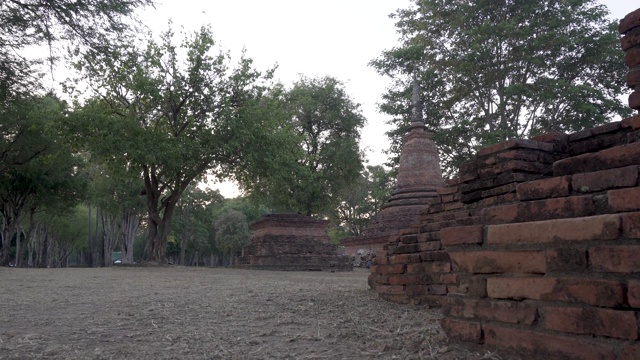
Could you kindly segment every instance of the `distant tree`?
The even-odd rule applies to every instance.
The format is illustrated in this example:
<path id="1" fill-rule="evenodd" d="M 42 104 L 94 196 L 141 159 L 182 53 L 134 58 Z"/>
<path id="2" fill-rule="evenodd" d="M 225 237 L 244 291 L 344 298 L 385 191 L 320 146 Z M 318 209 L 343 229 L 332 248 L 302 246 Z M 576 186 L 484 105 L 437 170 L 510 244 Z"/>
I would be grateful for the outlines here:
<path id="1" fill-rule="evenodd" d="M 0 121 L 5 135 L 0 138 L 0 149 L 2 153 L 0 177 L 0 214 L 2 219 L 1 234 L 0 265 L 6 265 L 9 261 L 9 255 L 13 236 L 17 233 L 21 223 L 27 215 L 33 216 L 37 212 L 47 209 L 53 213 L 62 212 L 75 206 L 86 196 L 86 179 L 82 170 L 83 163 L 60 138 L 59 124 L 65 115 L 65 104 L 52 96 L 21 98 L 11 102 L 8 108 L 0 108 Z M 20 258 L 21 236 L 17 236 L 18 257 Z"/>
<path id="2" fill-rule="evenodd" d="M 392 118 L 388 121 L 395 126 L 388 134 L 393 142 L 390 152 L 397 156 L 411 116 L 410 85 L 414 76 L 418 79 L 425 103 L 424 114 L 428 127 L 435 131 L 435 140 L 439 147 L 445 172 L 450 175 L 479 148 L 514 137 L 526 137 L 551 131 L 570 132 L 611 121 L 616 116 L 626 116 L 630 111 L 618 100 L 624 89 L 623 75 L 627 71 L 620 54 L 616 22 L 608 19 L 607 8 L 591 0 L 496 1 L 480 0 L 414 0 L 410 8 L 398 10 L 392 17 L 401 36 L 400 44 L 369 63 L 380 73 L 394 78 L 393 84 L 383 98 L 380 109 Z"/>
<path id="3" fill-rule="evenodd" d="M 219 218 L 218 218 L 215 224 L 216 233 L 215 234 L 216 247 L 226 256 L 231 259 L 241 251 L 242 247 L 248 243 L 250 236 L 250 232 L 248 224 L 246 220 L 246 216 L 240 212 L 235 210 L 229 210 Z"/>
<path id="4" fill-rule="evenodd" d="M 362 166 L 362 154 L 359 149 L 360 132 L 366 121 L 357 104 L 347 95 L 341 82 L 332 77 L 314 78 L 303 77 L 281 96 L 284 107 L 275 112 L 279 116 L 284 116 L 292 132 L 282 143 L 289 142 L 287 152 L 280 154 L 266 153 L 267 156 L 276 157 L 271 164 L 245 178 L 241 184 L 250 197 L 279 211 L 297 212 L 306 215 L 328 215 L 339 201 L 338 194 L 357 180 Z"/>
<path id="5" fill-rule="evenodd" d="M 144 198 L 141 194 L 141 190 L 144 186 L 136 169 L 129 167 L 106 166 L 102 164 L 94 164 L 91 185 L 91 195 L 89 201 L 96 209 L 96 225 L 99 229 L 97 245 L 102 248 L 97 252 L 103 256 L 100 262 L 105 266 L 109 266 L 113 263 L 112 254 L 118 245 L 122 251 L 122 263 L 133 263 L 133 244 L 145 207 Z M 93 242 L 93 236 L 89 236 Z M 99 266 L 96 262 L 93 266 Z"/>
<path id="6" fill-rule="evenodd" d="M 378 213 L 390 195 L 393 184 L 392 172 L 381 166 L 368 166 L 363 171 L 359 180 L 355 182 L 340 195 L 341 202 L 338 205 L 333 216 L 338 221 L 334 221 L 345 229 L 344 236 L 361 236 L 370 222 Z"/>
<path id="7" fill-rule="evenodd" d="M 215 207 L 224 200 L 223 196 L 216 190 L 201 190 L 193 184 L 186 189 L 177 205 L 176 211 L 175 224 L 173 231 L 180 247 L 179 262 L 180 265 L 187 265 L 186 259 L 187 249 L 194 253 L 205 254 L 208 246 L 207 241 L 214 226 L 215 219 L 212 215 L 213 209 Z"/>
<path id="8" fill-rule="evenodd" d="M 145 49 L 139 49 L 132 45 L 121 48 L 117 57 L 84 58 L 75 63 L 84 80 L 90 84 L 96 97 L 85 104 L 70 122 L 79 141 L 84 141 L 92 155 L 99 157 L 102 162 L 113 162 L 137 168 L 142 175 L 147 212 L 146 227 L 147 232 L 146 253 L 149 260 L 165 262 L 165 251 L 177 203 L 188 186 L 204 176 L 207 172 L 219 178 L 229 177 L 246 163 L 243 159 L 258 155 L 251 152 L 264 152 L 270 141 L 259 144 L 254 139 L 263 139 L 278 129 L 269 117 L 254 118 L 251 111 L 266 91 L 268 78 L 253 69 L 251 60 L 243 56 L 236 67 L 230 68 L 228 53 L 213 54 L 215 43 L 209 28 L 204 27 L 183 41 L 179 47 L 173 44 L 174 34 L 169 30 L 162 35 L 160 44 L 150 39 Z"/>

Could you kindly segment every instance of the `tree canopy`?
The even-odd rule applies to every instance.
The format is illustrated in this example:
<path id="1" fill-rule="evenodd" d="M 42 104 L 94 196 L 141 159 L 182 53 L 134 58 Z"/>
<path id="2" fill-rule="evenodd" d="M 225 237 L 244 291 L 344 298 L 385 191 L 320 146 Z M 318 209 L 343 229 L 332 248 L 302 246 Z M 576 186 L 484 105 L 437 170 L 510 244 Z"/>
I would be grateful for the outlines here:
<path id="1" fill-rule="evenodd" d="M 429 127 L 436 133 L 434 138 L 439 147 L 446 172 L 451 175 L 459 165 L 479 148 L 514 137 L 525 137 L 551 131 L 575 131 L 609 121 L 616 116 L 626 116 L 629 110 L 617 99 L 625 90 L 620 80 L 626 71 L 619 49 L 616 22 L 607 19 L 608 9 L 592 0 L 493 1 L 486 0 L 415 0 L 410 8 L 399 10 L 392 15 L 401 36 L 399 45 L 384 52 L 370 63 L 379 73 L 393 77 L 393 84 L 383 98 L 380 109 L 392 118 L 388 121 L 396 126 L 389 134 L 393 142 L 391 153 L 398 155 L 401 140 L 410 120 L 410 83 L 414 76 L 418 79 L 424 101 L 424 117 Z"/>
<path id="2" fill-rule="evenodd" d="M 250 59 L 243 56 L 235 67 L 231 66 L 229 54 L 222 52 L 214 53 L 215 42 L 209 28 L 203 27 L 197 32 L 187 36 L 179 46 L 174 45 L 174 35 L 171 29 L 162 35 L 160 44 L 151 38 L 143 49 L 125 44 L 119 51 L 120 57 L 96 60 L 84 58 L 75 64 L 93 89 L 96 97 L 87 103 L 71 123 L 74 131 L 88 146 L 92 154 L 102 161 L 137 167 L 142 175 L 147 207 L 147 255 L 151 260 L 162 261 L 175 207 L 182 194 L 189 185 L 209 172 L 220 178 L 227 178 L 249 151 L 262 151 L 255 146 L 246 146 L 256 136 L 264 136 L 274 129 L 265 117 L 262 122 L 250 117 L 245 108 L 258 101 L 265 89 L 263 84 L 268 79 L 252 68 Z"/>
<path id="3" fill-rule="evenodd" d="M 26 92 L 28 88 L 39 82 L 37 75 L 33 73 L 33 60 L 22 55 L 25 48 L 36 45 L 46 45 L 50 48 L 48 62 L 53 63 L 58 56 L 53 46 L 60 41 L 66 41 L 79 47 L 88 48 L 100 52 L 106 52 L 115 39 L 121 38 L 133 22 L 126 20 L 132 18 L 135 9 L 153 4 L 152 0 L 95 0 L 87 1 L 65 0 L 12 0 L 0 2 L 0 101 L 13 97 L 17 93 Z"/>
<path id="4" fill-rule="evenodd" d="M 285 123 L 292 131 L 281 144 L 287 148 L 286 152 L 270 155 L 275 157 L 270 164 L 245 175 L 241 184 L 251 197 L 280 211 L 297 212 L 306 215 L 328 215 L 340 201 L 339 196 L 343 191 L 357 181 L 362 169 L 363 156 L 359 149 L 360 132 L 366 121 L 361 112 L 358 104 L 353 101 L 344 90 L 344 85 L 336 79 L 328 76 L 319 78 L 303 77 L 281 95 L 281 104 L 277 114 L 285 118 Z"/>

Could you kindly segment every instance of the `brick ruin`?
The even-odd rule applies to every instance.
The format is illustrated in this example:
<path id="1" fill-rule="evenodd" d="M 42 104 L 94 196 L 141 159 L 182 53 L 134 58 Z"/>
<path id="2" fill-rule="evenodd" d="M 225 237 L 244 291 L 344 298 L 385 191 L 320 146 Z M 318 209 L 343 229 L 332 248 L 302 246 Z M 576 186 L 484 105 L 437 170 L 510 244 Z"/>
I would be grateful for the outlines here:
<path id="1" fill-rule="evenodd" d="M 527 140 L 511 140 L 480 150 L 474 159 L 461 167 L 459 177 L 448 182 L 422 211 L 416 225 L 399 231 L 376 257 L 369 278 L 369 284 L 383 299 L 396 302 L 443 306 L 442 327 L 452 340 L 526 353 L 528 358 L 577 359 L 640 359 L 640 184 L 640 114 L 627 119 L 571 134 L 548 134 Z M 626 83 L 635 91 L 628 100 L 632 108 L 640 111 L 640 8 L 621 21 L 622 46 L 626 52 L 625 61 L 630 68 Z"/>
<path id="2" fill-rule="evenodd" d="M 411 226 L 417 219 L 422 209 L 433 199 L 438 197 L 437 189 L 444 186 L 438 153 L 436 146 L 432 139 L 432 134 L 426 129 L 422 115 L 422 106 L 419 97 L 418 83 L 414 80 L 413 87 L 413 117 L 411 125 L 405 136 L 400 158 L 397 184 L 390 198 L 376 217 L 365 230 L 362 236 L 349 238 L 342 241 L 346 255 L 354 256 L 359 250 L 372 251 L 382 250 L 383 245 L 387 243 L 390 236 L 397 234 L 401 230 Z"/>
<path id="3" fill-rule="evenodd" d="M 263 270 L 308 271 L 349 271 L 353 269 L 349 257 L 337 256 L 337 246 L 332 244 L 326 231 L 329 221 L 316 219 L 310 217 L 294 214 L 273 214 L 263 216 L 262 218 L 251 224 L 253 234 L 248 245 L 242 249 L 242 255 L 238 260 L 238 267 Z"/>

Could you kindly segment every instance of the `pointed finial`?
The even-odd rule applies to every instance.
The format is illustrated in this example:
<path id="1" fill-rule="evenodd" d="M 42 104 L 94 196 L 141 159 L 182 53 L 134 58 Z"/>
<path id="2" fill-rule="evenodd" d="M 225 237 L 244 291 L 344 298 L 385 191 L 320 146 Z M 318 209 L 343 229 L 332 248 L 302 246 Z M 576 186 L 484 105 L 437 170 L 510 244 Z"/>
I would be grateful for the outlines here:
<path id="1" fill-rule="evenodd" d="M 413 105 L 412 116 L 412 122 L 411 127 L 424 127 L 425 123 L 423 117 L 423 106 L 420 95 L 420 88 L 416 77 L 414 75 L 413 84 L 412 101 Z"/>

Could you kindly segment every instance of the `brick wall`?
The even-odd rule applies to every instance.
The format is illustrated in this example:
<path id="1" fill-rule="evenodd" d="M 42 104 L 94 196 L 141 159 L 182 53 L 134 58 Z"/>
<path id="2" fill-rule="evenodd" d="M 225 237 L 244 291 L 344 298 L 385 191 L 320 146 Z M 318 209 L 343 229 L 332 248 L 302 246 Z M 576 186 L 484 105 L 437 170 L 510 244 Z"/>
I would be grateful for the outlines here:
<path id="1" fill-rule="evenodd" d="M 512 140 L 480 150 L 476 158 L 460 167 L 460 177 L 449 182 L 421 213 L 419 224 L 401 231 L 377 254 L 368 283 L 381 297 L 391 301 L 407 303 L 425 303 L 443 307 L 442 327 L 453 340 L 526 353 L 525 358 L 576 359 L 640 359 L 640 115 L 572 134 L 547 134 L 528 140 Z M 634 90 L 629 99 L 629 106 L 640 111 L 640 8 L 621 21 L 622 47 L 626 53 L 625 61 L 630 68 L 626 84 Z"/>
<path id="2" fill-rule="evenodd" d="M 638 181 L 640 164 L 640 115 L 628 119 L 569 135 L 550 134 L 531 140 L 513 140 L 483 149 L 473 161 L 464 165 L 462 175 L 438 191 L 439 196 L 423 212 L 418 226 L 401 231 L 376 257 L 369 280 L 370 285 L 383 298 L 395 302 L 443 305 L 443 329 L 455 340 L 526 352 L 540 357 L 582 359 L 640 359 L 639 325 L 640 299 L 640 188 Z"/>

